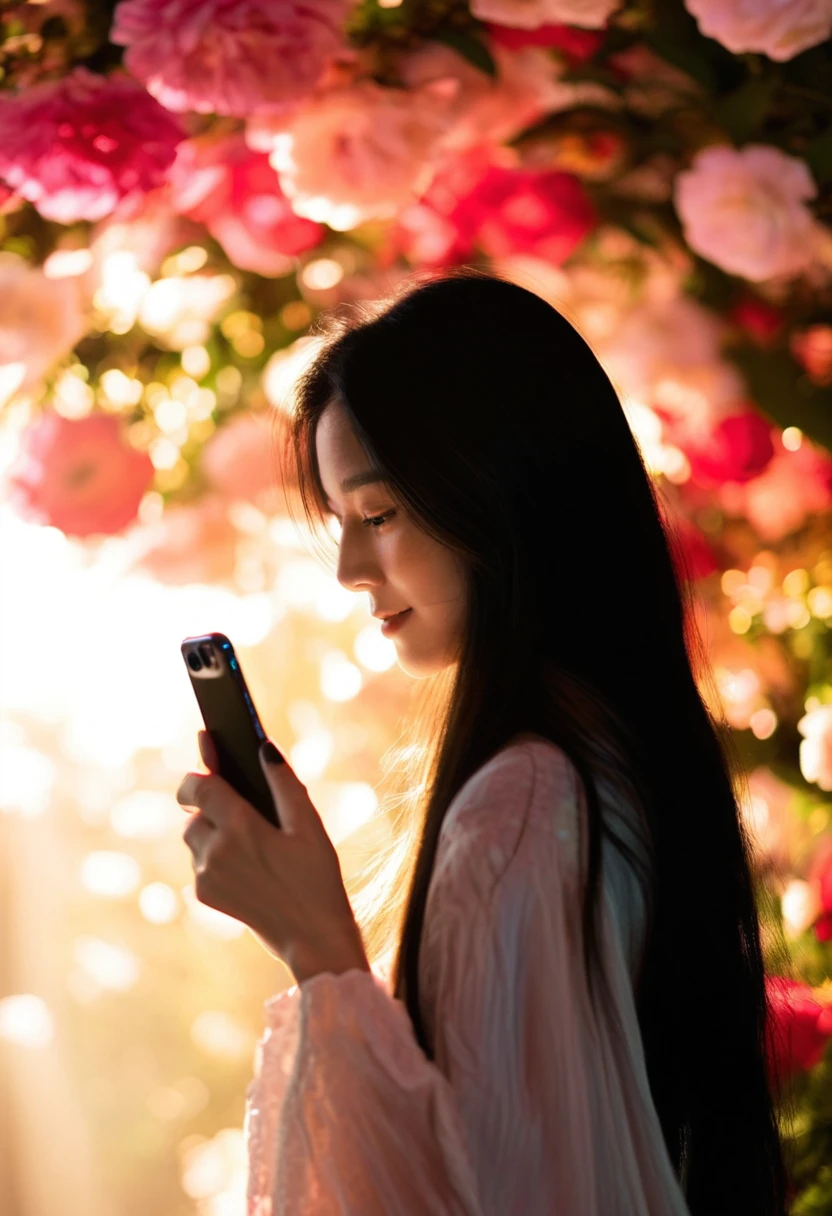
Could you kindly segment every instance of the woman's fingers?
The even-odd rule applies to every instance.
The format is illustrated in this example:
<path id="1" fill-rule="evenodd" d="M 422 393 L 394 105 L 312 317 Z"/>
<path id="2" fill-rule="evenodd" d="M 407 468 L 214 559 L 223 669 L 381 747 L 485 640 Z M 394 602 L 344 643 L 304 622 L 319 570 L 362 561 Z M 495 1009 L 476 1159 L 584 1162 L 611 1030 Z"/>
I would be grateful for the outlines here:
<path id="1" fill-rule="evenodd" d="M 198 743 L 201 757 L 204 763 L 210 772 L 218 772 L 218 760 L 215 748 L 211 739 L 210 735 L 207 731 L 201 730 L 198 733 Z"/>

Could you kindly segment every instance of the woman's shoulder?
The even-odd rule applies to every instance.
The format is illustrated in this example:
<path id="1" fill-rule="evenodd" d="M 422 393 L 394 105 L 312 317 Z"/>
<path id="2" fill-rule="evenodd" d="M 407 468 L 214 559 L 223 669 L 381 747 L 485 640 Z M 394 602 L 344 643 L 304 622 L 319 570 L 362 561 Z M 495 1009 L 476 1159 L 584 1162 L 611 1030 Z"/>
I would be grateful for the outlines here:
<path id="1" fill-rule="evenodd" d="M 521 832 L 564 833 L 574 822 L 577 793 L 575 769 L 566 753 L 550 739 L 530 732 L 524 732 L 515 736 L 483 764 L 465 783 L 451 802 L 443 822 L 440 839 L 448 846 L 477 843 L 513 848 Z"/>

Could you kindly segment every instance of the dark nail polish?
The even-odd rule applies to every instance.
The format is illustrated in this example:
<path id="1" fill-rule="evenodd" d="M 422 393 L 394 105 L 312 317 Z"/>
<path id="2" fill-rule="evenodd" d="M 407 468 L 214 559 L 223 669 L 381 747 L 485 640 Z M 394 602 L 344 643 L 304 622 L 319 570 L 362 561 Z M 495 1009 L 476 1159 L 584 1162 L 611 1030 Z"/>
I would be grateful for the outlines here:
<path id="1" fill-rule="evenodd" d="M 274 764 L 282 764 L 285 760 L 271 741 L 267 741 L 262 748 L 262 752 L 267 762 Z"/>

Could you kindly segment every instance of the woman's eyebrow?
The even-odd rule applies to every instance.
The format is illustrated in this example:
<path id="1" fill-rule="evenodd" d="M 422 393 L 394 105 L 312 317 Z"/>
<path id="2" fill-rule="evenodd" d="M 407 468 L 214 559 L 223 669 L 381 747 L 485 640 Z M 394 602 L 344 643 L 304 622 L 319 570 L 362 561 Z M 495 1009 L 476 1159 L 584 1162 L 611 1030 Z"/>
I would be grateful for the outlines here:
<path id="1" fill-rule="evenodd" d="M 341 491 L 344 493 L 349 493 L 365 485 L 382 483 L 386 480 L 382 474 L 377 470 L 369 469 L 349 476 L 342 480 L 341 485 Z M 332 506 L 327 495 L 326 501 L 329 506 Z"/>

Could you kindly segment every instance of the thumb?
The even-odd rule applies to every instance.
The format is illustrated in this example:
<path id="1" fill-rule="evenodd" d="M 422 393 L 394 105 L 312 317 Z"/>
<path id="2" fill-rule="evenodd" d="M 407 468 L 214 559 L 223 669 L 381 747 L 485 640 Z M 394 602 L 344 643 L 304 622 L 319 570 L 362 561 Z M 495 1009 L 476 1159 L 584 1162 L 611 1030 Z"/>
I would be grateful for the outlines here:
<path id="1" fill-rule="evenodd" d="M 259 749 L 259 758 L 276 806 L 281 826 L 284 830 L 293 831 L 302 830 L 307 824 L 311 816 L 317 817 L 317 813 L 309 801 L 305 786 L 300 781 L 288 763 L 271 741 L 265 741 Z"/>

